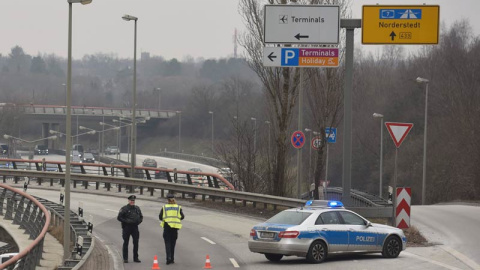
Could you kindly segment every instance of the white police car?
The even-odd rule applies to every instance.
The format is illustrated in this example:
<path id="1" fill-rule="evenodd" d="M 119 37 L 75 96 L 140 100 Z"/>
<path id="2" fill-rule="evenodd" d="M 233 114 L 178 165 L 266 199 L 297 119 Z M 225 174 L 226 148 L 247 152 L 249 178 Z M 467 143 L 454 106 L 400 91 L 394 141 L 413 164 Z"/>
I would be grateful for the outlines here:
<path id="1" fill-rule="evenodd" d="M 308 201 L 304 207 L 285 210 L 279 213 L 265 222 L 254 226 L 250 233 L 248 245 L 251 252 L 264 254 L 269 261 L 279 261 L 284 256 L 294 256 L 305 257 L 310 263 L 322 263 L 328 255 L 332 253 L 355 252 L 381 252 L 385 258 L 396 258 L 406 247 L 406 238 L 402 230 L 391 226 L 372 223 L 354 212 L 345 209 L 342 203 L 337 201 L 317 201 Z"/>

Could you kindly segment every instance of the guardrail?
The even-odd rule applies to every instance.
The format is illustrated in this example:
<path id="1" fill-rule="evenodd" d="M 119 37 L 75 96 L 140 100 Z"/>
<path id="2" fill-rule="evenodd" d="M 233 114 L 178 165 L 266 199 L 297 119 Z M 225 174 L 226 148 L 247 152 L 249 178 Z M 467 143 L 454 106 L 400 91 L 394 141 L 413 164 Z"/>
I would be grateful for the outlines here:
<path id="1" fill-rule="evenodd" d="M 148 180 L 161 179 L 171 182 L 182 183 L 192 185 L 220 188 L 234 189 L 233 185 L 221 175 L 213 173 L 196 172 L 162 168 L 142 167 L 135 167 L 135 174 L 136 178 L 144 178 Z M 112 164 L 81 163 L 71 162 L 71 173 L 103 175 L 107 176 L 109 175 L 123 177 L 130 177 L 132 174 L 130 165 Z M 57 172 L 63 172 L 65 169 L 65 162 L 57 161 L 30 160 L 16 159 L 2 159 L 0 162 L 0 168 L 20 170 L 46 171 Z M 36 181 L 40 186 L 46 179 L 35 177 Z M 88 188 L 87 182 L 83 182 L 83 187 Z M 53 184 L 53 178 L 49 178 L 51 187 Z M 73 181 L 74 189 L 77 185 L 77 180 Z M 3 175 L 3 182 L 6 183 L 6 175 Z M 17 184 L 19 179 L 15 176 L 14 180 Z M 118 162 L 117 160 L 108 159 L 108 160 Z M 139 191 L 143 194 L 143 188 Z M 108 185 L 108 192 L 110 189 L 110 185 Z M 98 182 L 95 187 L 98 189 Z M 119 193 L 122 186 L 119 186 Z"/>
<path id="2" fill-rule="evenodd" d="M 100 175 L 89 175 L 72 173 L 71 178 L 72 182 L 79 181 L 83 183 L 87 183 L 84 187 L 88 188 L 88 183 L 97 183 L 94 187 L 99 188 L 99 183 L 105 183 L 105 187 L 108 191 L 111 184 L 116 184 L 119 186 L 132 186 L 139 187 L 140 191 L 144 188 L 149 188 L 152 197 L 154 190 L 160 190 L 162 198 L 166 190 L 181 193 L 184 199 L 188 193 L 194 199 L 199 195 L 203 201 L 207 197 L 213 201 L 220 199 L 224 202 L 228 200 L 235 204 L 237 201 L 241 201 L 244 207 L 248 203 L 252 203 L 254 208 L 258 203 L 263 204 L 264 209 L 271 205 L 275 210 L 278 206 L 291 207 L 296 207 L 303 206 L 306 200 L 296 199 L 246 192 L 236 191 L 210 187 L 188 185 L 164 181 L 159 181 L 143 180 L 125 177 L 116 177 Z M 0 169 L 0 175 L 18 177 L 32 177 L 48 179 L 64 179 L 65 174 L 56 172 L 41 172 Z M 346 207 L 366 217 L 374 217 L 391 218 L 392 212 L 391 206 L 384 207 Z"/>
<path id="3" fill-rule="evenodd" d="M 15 256 L 10 259 L 6 262 L 0 265 L 0 269 L 31 270 L 35 269 L 42 257 L 44 239 L 50 223 L 50 215 L 46 208 L 32 196 L 23 192 L 17 190 L 7 185 L 0 184 L 0 214 L 5 216 L 5 220 L 12 220 L 13 224 L 20 225 L 19 229 L 23 229 L 30 237 L 33 241 L 26 249 L 22 250 Z"/>
<path id="4" fill-rule="evenodd" d="M 56 268 L 58 270 L 78 269 L 81 267 L 92 251 L 94 247 L 94 240 L 91 235 L 93 225 L 91 226 L 76 213 L 70 210 L 70 243 L 73 244 L 74 248 L 71 252 L 71 257 L 63 262 L 63 265 Z M 52 224 L 57 227 L 63 228 L 65 208 L 64 206 L 35 196 L 35 198 L 53 214 L 52 219 Z M 79 248 L 78 241 L 80 236 L 82 239 L 82 248 Z"/>

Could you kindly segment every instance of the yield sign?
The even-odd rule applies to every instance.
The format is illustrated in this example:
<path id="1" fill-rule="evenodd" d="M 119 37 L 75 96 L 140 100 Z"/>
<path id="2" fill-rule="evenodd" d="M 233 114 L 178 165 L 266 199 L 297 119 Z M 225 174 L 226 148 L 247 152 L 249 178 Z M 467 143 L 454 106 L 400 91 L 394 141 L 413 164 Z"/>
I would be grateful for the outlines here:
<path id="1" fill-rule="evenodd" d="M 413 125 L 412 123 L 403 123 L 389 122 L 385 122 L 386 127 L 392 138 L 397 148 L 399 148 L 401 144 L 406 137 L 410 130 L 412 129 Z"/>

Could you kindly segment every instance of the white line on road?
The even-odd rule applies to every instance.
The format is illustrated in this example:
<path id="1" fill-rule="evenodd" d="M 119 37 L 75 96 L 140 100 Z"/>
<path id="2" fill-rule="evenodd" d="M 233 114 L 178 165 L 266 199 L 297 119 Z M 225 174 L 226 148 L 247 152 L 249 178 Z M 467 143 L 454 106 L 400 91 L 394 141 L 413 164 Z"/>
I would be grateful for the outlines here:
<path id="1" fill-rule="evenodd" d="M 469 266 L 470 267 L 475 270 L 480 270 L 480 265 L 479 265 L 474 261 L 469 258 L 463 254 L 454 249 L 447 246 L 441 246 L 440 248 L 444 249 L 446 251 L 451 254 L 458 259 Z"/>
<path id="2" fill-rule="evenodd" d="M 104 210 L 118 213 L 120 211 L 118 210 L 106 209 Z"/>
<path id="3" fill-rule="evenodd" d="M 402 253 L 410 255 L 424 261 L 437 265 L 443 267 L 447 269 L 454 270 L 461 270 L 461 269 L 456 267 L 445 264 L 434 260 L 432 260 L 428 258 L 417 255 L 406 251 L 405 251 Z"/>
<path id="4" fill-rule="evenodd" d="M 202 239 L 213 245 L 217 244 L 216 243 L 205 237 L 201 237 L 201 239 Z"/>
<path id="5" fill-rule="evenodd" d="M 235 268 L 239 268 L 240 266 L 239 265 L 234 258 L 229 258 L 229 259 L 234 267 Z"/>

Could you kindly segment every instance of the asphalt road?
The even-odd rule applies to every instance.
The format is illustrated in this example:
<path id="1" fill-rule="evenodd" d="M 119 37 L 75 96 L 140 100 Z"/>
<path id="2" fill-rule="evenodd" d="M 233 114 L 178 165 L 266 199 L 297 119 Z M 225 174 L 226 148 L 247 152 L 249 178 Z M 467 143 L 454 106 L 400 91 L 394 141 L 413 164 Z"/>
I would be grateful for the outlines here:
<path id="1" fill-rule="evenodd" d="M 117 193 L 113 196 L 105 196 L 83 193 L 71 193 L 71 200 L 72 210 L 77 211 L 79 201 L 83 203 L 85 217 L 93 216 L 94 234 L 100 238 L 108 248 L 116 264 L 114 269 L 151 269 L 154 255 L 157 255 L 161 269 L 202 269 L 205 264 L 206 255 L 210 255 L 212 269 L 237 269 L 260 270 L 289 269 L 300 267 L 305 270 L 322 269 L 410 269 L 479 269 L 474 265 L 469 265 L 451 253 L 450 246 L 442 245 L 436 245 L 428 247 L 408 248 L 395 259 L 385 259 L 379 254 L 336 255 L 331 257 L 320 266 L 307 263 L 305 258 L 287 257 L 276 263 L 269 262 L 263 255 L 249 252 L 247 243 L 251 226 L 262 221 L 260 219 L 194 207 L 190 202 L 179 200 L 186 216 L 178 240 L 174 265 L 165 265 L 165 252 L 161 229 L 158 219 L 158 214 L 161 206 L 166 202 L 162 199 L 146 200 L 137 199 L 137 203 L 141 208 L 144 215 L 144 221 L 140 226 L 140 248 L 139 252 L 142 263 L 133 263 L 123 264 L 121 254 L 122 241 L 120 224 L 116 219 L 119 209 L 127 203 L 127 195 Z M 31 188 L 27 192 L 54 201 L 58 201 L 58 191 L 42 190 Z M 439 207 L 426 206 L 425 212 L 437 212 Z M 457 223 L 467 222 L 466 220 L 457 220 Z M 477 235 L 470 238 L 479 239 Z M 455 247 L 451 245 L 451 249 L 455 251 Z M 456 211 L 455 207 L 450 211 Z M 454 226 L 449 230 L 455 230 Z"/>
<path id="2" fill-rule="evenodd" d="M 322 264 L 322 269 L 471 269 L 480 270 L 480 256 L 478 226 L 480 222 L 480 207 L 476 205 L 444 204 L 445 205 L 413 206 L 411 214 L 411 224 L 419 229 L 432 245 L 428 247 L 416 247 L 408 248 L 396 259 L 383 259 L 380 254 L 358 255 L 341 255 L 333 256 Z M 250 253 L 247 246 L 248 234 L 252 226 L 261 220 L 195 208 L 185 202 L 181 202 L 187 216 L 177 244 L 176 265 L 168 265 L 169 269 L 194 269 L 203 267 L 206 255 L 209 255 L 214 269 L 235 269 L 235 264 L 244 269 L 288 269 L 301 265 L 302 269 L 318 269 L 318 266 L 308 264 L 303 258 L 289 257 L 282 259 L 280 263 L 273 263 L 266 260 L 263 255 Z M 71 208 L 76 211 L 79 201 L 83 201 L 85 216 L 92 215 L 94 219 L 95 233 L 109 247 L 117 262 L 115 269 L 122 269 L 121 250 L 122 243 L 120 223 L 115 219 L 119 209 L 127 203 L 126 194 L 117 194 L 122 198 L 72 193 Z M 162 236 L 162 229 L 159 225 L 158 213 L 164 201 L 137 200 L 137 204 L 141 207 L 145 217 L 144 222 L 141 226 L 140 248 L 141 264 L 126 264 L 124 269 L 150 269 L 154 255 L 158 255 L 160 266 L 165 266 L 164 247 Z M 192 167 L 201 167 L 205 172 L 216 171 L 213 167 L 183 161 L 154 157 L 160 166 L 185 170 Z M 29 189 L 29 193 L 54 201 L 58 201 L 58 192 Z M 48 160 L 62 160 L 62 156 L 49 155 L 51 156 L 35 156 L 38 160 L 44 157 Z M 137 155 L 137 163 L 142 161 L 147 156 Z"/>

